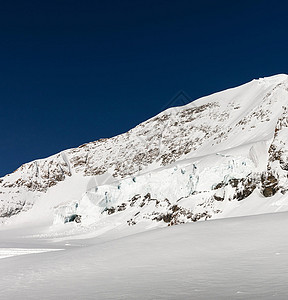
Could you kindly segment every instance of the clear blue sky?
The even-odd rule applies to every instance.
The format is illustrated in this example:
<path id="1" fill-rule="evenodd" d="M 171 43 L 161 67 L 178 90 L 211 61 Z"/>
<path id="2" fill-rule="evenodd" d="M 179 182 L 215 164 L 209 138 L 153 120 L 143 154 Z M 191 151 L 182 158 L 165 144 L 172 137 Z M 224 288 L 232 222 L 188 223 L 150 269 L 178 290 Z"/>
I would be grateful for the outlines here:
<path id="1" fill-rule="evenodd" d="M 1 1 L 0 14 L 0 96 L 1 102 L 0 117 L 1 121 L 0 176 L 10 173 L 23 163 L 48 156 L 65 149 L 104 137 L 110 137 L 124 132 L 161 111 L 179 90 L 183 90 L 193 99 L 244 83 L 252 79 L 280 73 L 288 73 L 288 1 L 191 1 L 125 0 L 89 1 L 85 0 L 29 1 L 12 1 Z"/>

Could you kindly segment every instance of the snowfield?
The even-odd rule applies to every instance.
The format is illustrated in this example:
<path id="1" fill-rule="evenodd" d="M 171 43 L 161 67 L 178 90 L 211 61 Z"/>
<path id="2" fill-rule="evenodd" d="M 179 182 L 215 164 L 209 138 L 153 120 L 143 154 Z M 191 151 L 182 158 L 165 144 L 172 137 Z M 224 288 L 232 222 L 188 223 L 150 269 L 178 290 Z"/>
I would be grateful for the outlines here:
<path id="1" fill-rule="evenodd" d="M 74 149 L 69 149 L 50 157 L 25 164 L 14 172 L 0 179 L 0 299 L 210 299 L 288 299 L 288 242 L 287 238 L 288 210 L 288 75 L 282 74 L 251 81 L 243 85 L 199 99 L 183 107 L 171 108 L 144 122 L 122 135 L 89 143 Z"/>
<path id="2" fill-rule="evenodd" d="M 60 251 L 11 257 L 0 260 L 0 299 L 131 299 L 286 299 L 288 292 L 287 282 L 288 278 L 288 242 L 287 238 L 288 212 L 255 216 L 206 221 L 147 231 L 120 238 L 116 235 L 107 239 L 103 238 L 81 239 L 65 241 L 49 240 L 27 237 L 16 238 L 10 231 L 10 243 L 29 246 L 34 245 L 66 249 Z M 5 232 L 1 232 L 1 243 L 6 241 Z"/>
<path id="3" fill-rule="evenodd" d="M 18 248 L 0 248 L 0 259 L 10 257 L 21 255 L 37 253 L 42 253 L 52 251 L 57 251 L 62 249 L 40 249 Z"/>

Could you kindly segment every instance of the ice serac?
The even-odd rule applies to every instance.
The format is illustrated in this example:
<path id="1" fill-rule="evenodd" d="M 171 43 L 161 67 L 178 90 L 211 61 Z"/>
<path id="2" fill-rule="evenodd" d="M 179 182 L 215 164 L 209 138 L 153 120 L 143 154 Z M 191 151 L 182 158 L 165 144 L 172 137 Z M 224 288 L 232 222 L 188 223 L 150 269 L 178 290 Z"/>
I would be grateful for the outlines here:
<path id="1" fill-rule="evenodd" d="M 242 215 L 288 210 L 287 190 L 288 158 L 288 76 L 283 74 L 251 81 L 244 85 L 201 98 L 187 105 L 168 109 L 125 133 L 118 136 L 85 144 L 77 148 L 67 150 L 47 158 L 24 164 L 13 173 L 0 179 L 0 216 L 2 221 L 17 222 L 36 220 L 38 216 L 54 218 L 54 223 L 77 222 L 83 227 L 106 228 L 143 224 L 150 226 L 163 226 L 218 217 Z"/>

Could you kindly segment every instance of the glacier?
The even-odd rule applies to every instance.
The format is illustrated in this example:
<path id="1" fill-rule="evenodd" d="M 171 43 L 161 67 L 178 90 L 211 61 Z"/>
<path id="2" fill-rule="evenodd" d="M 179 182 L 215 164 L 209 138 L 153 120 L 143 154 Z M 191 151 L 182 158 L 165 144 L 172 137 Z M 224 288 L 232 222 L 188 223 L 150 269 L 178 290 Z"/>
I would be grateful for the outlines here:
<path id="1" fill-rule="evenodd" d="M 286 234 L 288 206 L 288 139 L 288 75 L 281 74 L 251 81 L 243 85 L 207 96 L 180 107 L 170 108 L 121 135 L 88 143 L 39 160 L 22 165 L 14 172 L 0 179 L 0 275 L 0 296 L 4 299 L 47 299 L 180 299 L 287 299 L 287 247 Z"/>
<path id="2" fill-rule="evenodd" d="M 286 210 L 286 204 L 278 205 L 280 196 L 284 199 L 288 184 L 286 166 L 287 154 L 286 145 L 288 89 L 288 75 L 281 74 L 252 81 L 244 85 L 201 98 L 181 107 L 170 108 L 121 135 L 111 138 L 85 144 L 77 148 L 66 150 L 45 159 L 37 160 L 23 165 L 13 173 L 0 178 L 0 219 L 3 224 L 40 221 L 40 215 L 57 228 L 70 220 L 78 220 L 79 229 L 87 230 L 91 227 L 109 226 L 109 221 L 126 226 L 133 226 L 143 222 L 150 228 L 204 220 L 227 216 L 228 211 L 234 215 L 242 210 L 236 208 L 248 201 L 253 203 L 255 198 L 262 199 L 263 206 L 259 212 L 255 208 L 243 215 Z"/>

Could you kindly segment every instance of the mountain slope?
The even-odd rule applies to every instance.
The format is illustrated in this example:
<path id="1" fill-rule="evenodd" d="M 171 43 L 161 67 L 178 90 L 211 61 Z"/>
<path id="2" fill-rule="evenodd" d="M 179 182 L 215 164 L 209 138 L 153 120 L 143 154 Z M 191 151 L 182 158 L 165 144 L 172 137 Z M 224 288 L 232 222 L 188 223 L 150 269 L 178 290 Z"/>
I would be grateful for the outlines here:
<path id="1" fill-rule="evenodd" d="M 144 223 L 149 227 L 170 225 L 214 217 L 286 210 L 287 170 L 288 146 L 286 142 L 288 94 L 288 75 L 277 75 L 271 77 L 259 79 L 240 86 L 199 99 L 183 107 L 171 108 L 140 124 L 126 133 L 115 137 L 86 144 L 74 149 L 67 150 L 53 156 L 22 165 L 18 170 L 0 179 L 0 215 L 3 221 L 18 222 L 37 220 L 41 217 L 48 220 L 54 219 L 55 224 L 73 220 L 81 222 L 76 231 L 85 227 L 109 230 L 118 226 L 126 226 Z M 260 201 L 263 205 L 252 205 Z"/>

